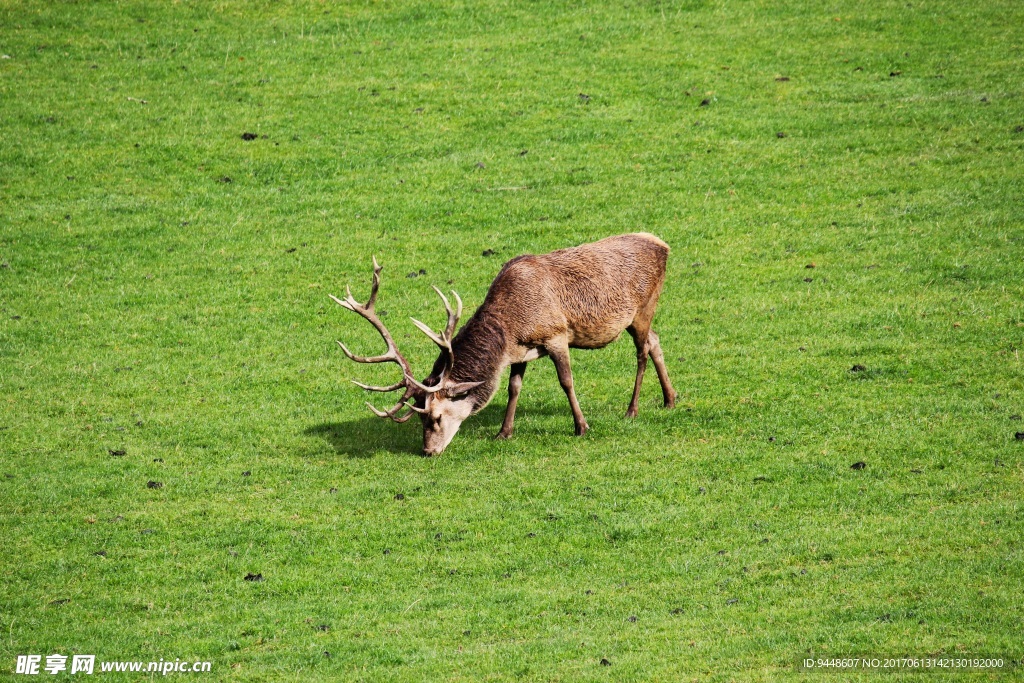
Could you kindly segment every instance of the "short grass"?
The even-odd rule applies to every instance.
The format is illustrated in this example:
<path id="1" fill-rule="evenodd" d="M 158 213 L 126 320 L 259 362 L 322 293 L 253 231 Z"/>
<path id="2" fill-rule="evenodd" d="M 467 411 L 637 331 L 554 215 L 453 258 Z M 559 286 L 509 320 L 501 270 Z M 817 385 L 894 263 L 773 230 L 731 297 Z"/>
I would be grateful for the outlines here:
<path id="1" fill-rule="evenodd" d="M 1024 99 L 1024 4 L 1005 2 L 446 2 L 58 3 L 0 2 L 0 338 L 0 667 L 12 672 L 16 654 L 93 653 L 104 659 L 212 660 L 206 680 L 777 680 L 807 654 L 1022 653 L 1024 490 L 1024 422 Z M 574 439 L 570 413 L 548 360 L 529 366 L 514 440 L 495 443 L 505 394 L 467 424 L 443 457 L 421 459 L 417 429 L 370 416 L 350 378 L 382 381 L 391 373 L 348 363 L 334 339 L 366 353 L 381 346 L 368 324 L 329 302 L 348 283 L 364 298 L 373 254 L 385 265 L 380 305 L 404 350 L 425 373 L 434 351 L 406 318 L 441 323 L 441 308 L 428 285 L 450 283 L 473 310 L 504 260 L 636 230 L 654 231 L 674 248 L 656 322 L 681 399 L 676 411 L 661 411 L 655 376 L 648 374 L 638 420 L 623 419 L 635 367 L 630 341 L 572 355 L 578 393 L 592 433 Z"/>

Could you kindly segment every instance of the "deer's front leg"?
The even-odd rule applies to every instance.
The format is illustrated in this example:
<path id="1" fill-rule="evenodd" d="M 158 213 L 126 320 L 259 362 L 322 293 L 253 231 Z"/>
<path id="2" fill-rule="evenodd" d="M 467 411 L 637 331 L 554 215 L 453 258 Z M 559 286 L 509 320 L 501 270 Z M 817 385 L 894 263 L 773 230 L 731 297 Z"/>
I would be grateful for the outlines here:
<path id="1" fill-rule="evenodd" d="M 511 366 L 508 389 L 508 402 L 503 424 L 496 438 L 501 439 L 506 439 L 511 437 L 513 430 L 513 423 L 518 399 L 521 389 L 526 367 L 526 362 L 514 363 Z"/>
<path id="2" fill-rule="evenodd" d="M 576 435 L 581 436 L 585 434 L 589 427 L 583 415 L 574 392 L 573 381 L 570 364 L 568 343 L 565 338 L 550 341 L 545 349 L 554 362 L 559 381 L 569 400 L 573 415 Z"/>

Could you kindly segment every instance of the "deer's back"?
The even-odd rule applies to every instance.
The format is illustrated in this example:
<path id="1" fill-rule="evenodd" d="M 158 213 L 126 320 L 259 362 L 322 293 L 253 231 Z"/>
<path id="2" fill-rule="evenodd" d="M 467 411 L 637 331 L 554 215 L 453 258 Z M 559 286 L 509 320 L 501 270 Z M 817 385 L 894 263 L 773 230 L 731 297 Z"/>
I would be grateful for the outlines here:
<path id="1" fill-rule="evenodd" d="M 518 345 L 537 345 L 563 332 L 568 334 L 571 347 L 599 348 L 613 341 L 651 300 L 657 298 L 663 283 L 669 247 L 657 237 L 643 232 L 607 238 L 596 242 L 539 255 L 520 256 L 506 263 L 494 281 L 481 308 L 505 321 L 506 332 Z"/>

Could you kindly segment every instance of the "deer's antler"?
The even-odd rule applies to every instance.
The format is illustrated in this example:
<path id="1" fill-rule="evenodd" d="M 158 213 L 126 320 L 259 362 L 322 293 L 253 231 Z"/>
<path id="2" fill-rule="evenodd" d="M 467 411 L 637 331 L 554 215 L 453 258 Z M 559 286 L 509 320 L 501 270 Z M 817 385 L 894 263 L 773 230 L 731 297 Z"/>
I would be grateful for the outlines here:
<path id="1" fill-rule="evenodd" d="M 428 326 L 413 317 L 412 322 L 447 355 L 445 366 L 437 386 L 444 385 L 444 380 L 447 374 L 454 365 L 454 354 L 451 344 L 454 333 L 462 313 L 463 304 L 457 292 L 451 291 L 457 302 L 457 309 L 453 313 L 449 300 L 438 287 L 433 286 L 434 290 L 442 300 L 447 314 L 447 322 L 445 330 L 438 335 Z"/>
<path id="2" fill-rule="evenodd" d="M 346 286 L 346 298 L 342 299 L 329 295 L 338 305 L 358 314 L 370 322 L 379 333 L 387 345 L 387 349 L 384 354 L 367 357 L 354 355 L 340 340 L 339 345 L 348 358 L 358 363 L 373 363 L 394 362 L 401 367 L 403 378 L 398 382 L 389 386 L 376 386 L 368 385 L 352 380 L 357 385 L 366 390 L 378 392 L 389 392 L 404 388 L 403 395 L 396 405 L 386 411 L 380 411 L 368 403 L 371 410 L 378 416 L 389 418 L 397 422 L 404 422 L 410 418 L 414 411 L 399 416 L 401 409 L 411 407 L 407 402 L 418 395 L 433 393 L 442 389 L 441 383 L 433 387 L 429 387 L 416 380 L 408 362 L 399 352 L 392 336 L 375 312 L 375 305 L 380 283 L 380 273 L 382 269 L 374 256 L 371 292 L 366 304 L 360 304 L 354 299 L 348 286 Z"/>

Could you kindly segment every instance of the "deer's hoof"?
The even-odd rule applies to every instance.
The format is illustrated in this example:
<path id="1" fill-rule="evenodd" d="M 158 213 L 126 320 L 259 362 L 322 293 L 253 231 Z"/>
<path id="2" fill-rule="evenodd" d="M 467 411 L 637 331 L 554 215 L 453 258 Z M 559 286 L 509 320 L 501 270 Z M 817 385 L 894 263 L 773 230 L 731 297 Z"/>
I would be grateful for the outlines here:
<path id="1" fill-rule="evenodd" d="M 638 414 L 638 409 L 634 407 L 630 407 L 627 411 L 626 414 L 626 418 L 635 418 Z"/>
<path id="2" fill-rule="evenodd" d="M 511 438 L 512 434 L 511 430 L 507 432 L 503 430 L 496 434 L 494 438 L 497 440 L 506 440 Z"/>
<path id="3" fill-rule="evenodd" d="M 581 425 L 577 425 L 575 428 L 575 436 L 584 436 L 589 429 L 589 426 L 586 422 Z"/>

